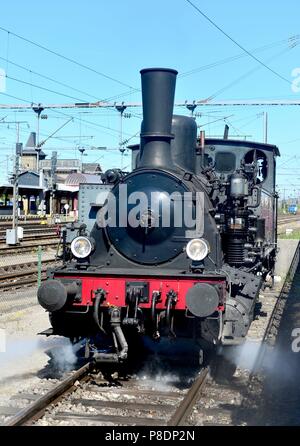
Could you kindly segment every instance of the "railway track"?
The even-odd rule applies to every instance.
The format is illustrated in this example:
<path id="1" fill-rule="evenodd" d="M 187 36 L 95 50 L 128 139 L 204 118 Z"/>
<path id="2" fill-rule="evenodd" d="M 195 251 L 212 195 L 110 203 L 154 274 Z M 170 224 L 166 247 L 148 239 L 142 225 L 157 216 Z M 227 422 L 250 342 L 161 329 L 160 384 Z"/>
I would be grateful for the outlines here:
<path id="1" fill-rule="evenodd" d="M 0 226 L 0 255 L 6 255 L 32 252 L 34 250 L 40 245 L 45 248 L 49 248 L 57 246 L 59 241 L 59 237 L 57 233 L 57 227 L 53 225 L 41 226 L 40 224 L 36 224 L 32 225 L 31 222 L 24 230 L 23 238 L 18 245 L 6 245 L 5 241 L 6 235 L 6 229 L 2 229 L 2 226 Z"/>
<path id="2" fill-rule="evenodd" d="M 23 238 L 23 240 L 31 239 L 35 237 L 38 237 L 57 236 L 56 228 L 46 227 L 42 227 L 40 228 L 32 228 L 24 231 Z M 5 242 L 6 236 L 6 232 L 0 230 L 0 242 L 3 241 Z"/>
<path id="3" fill-rule="evenodd" d="M 24 227 L 24 229 L 36 228 L 46 226 L 56 226 L 53 224 L 49 224 L 47 220 L 43 219 L 44 220 L 18 220 L 18 225 L 22 227 Z M 6 229 L 8 229 L 12 227 L 12 220 L 8 221 L 4 221 L 0 220 L 0 230 L 2 231 Z"/>
<path id="4" fill-rule="evenodd" d="M 23 224 L 39 224 L 42 222 L 46 221 L 46 218 L 42 218 L 39 216 L 35 216 L 26 217 L 21 215 L 21 216 L 18 217 L 18 221 Z M 12 217 L 8 215 L 0 215 L 0 226 L 3 225 L 7 225 L 12 223 Z"/>
<path id="5" fill-rule="evenodd" d="M 30 227 L 25 227 L 24 229 L 23 236 L 23 240 L 34 240 L 37 238 L 46 238 L 57 237 L 57 227 L 53 225 L 47 225 L 43 226 L 39 225 L 30 225 Z M 0 243 L 5 243 L 6 235 L 6 229 L 11 229 L 11 226 L 4 229 L 0 229 Z"/>
<path id="6" fill-rule="evenodd" d="M 0 413 L 6 413 L 5 424 L 9 426 L 32 425 L 98 425 L 141 426 L 159 426 L 238 425 L 251 424 L 260 390 L 260 375 L 263 370 L 266 346 L 273 344 L 277 334 L 279 323 L 293 278 L 299 263 L 299 246 L 291 262 L 287 276 L 279 292 L 271 289 L 264 291 L 264 303 L 260 311 L 264 313 L 267 309 L 268 317 L 260 317 L 261 324 L 250 332 L 248 340 L 256 344 L 256 358 L 253 364 L 248 368 L 234 366 L 234 362 L 225 355 L 214 355 L 208 367 L 202 368 L 190 386 L 187 379 L 182 382 L 186 385 L 160 385 L 150 380 L 116 378 L 107 380 L 94 371 L 91 364 L 87 364 L 67 377 L 42 395 L 31 395 L 28 391 L 19 393 L 12 399 L 19 404 L 13 407 L 0 408 Z"/>
<path id="7" fill-rule="evenodd" d="M 9 291 L 24 287 L 26 285 L 36 284 L 38 279 L 38 275 L 37 271 L 38 267 L 38 262 L 29 262 L 25 263 L 17 264 L 4 267 L 0 267 L 0 291 Z M 44 280 L 46 279 L 46 272 L 48 268 L 57 264 L 53 254 L 52 258 L 44 259 L 42 263 L 41 275 L 41 279 Z"/>
<path id="8" fill-rule="evenodd" d="M 50 237 L 48 236 L 44 238 L 38 237 L 34 237 L 32 241 L 27 239 L 27 240 L 18 245 L 8 245 L 0 244 L 0 255 L 21 254 L 29 253 L 37 251 L 39 245 L 45 248 L 56 248 L 59 242 L 59 238 L 56 236 Z"/>
<path id="9" fill-rule="evenodd" d="M 278 217 L 278 225 L 280 226 L 288 223 L 295 222 L 300 220 L 300 216 L 298 215 L 289 215 L 285 216 L 282 216 Z"/>
<path id="10" fill-rule="evenodd" d="M 299 222 L 300 218 L 300 216 L 298 215 L 291 215 L 289 216 L 282 216 L 278 218 L 278 227 L 277 231 L 278 235 L 286 234 L 285 233 L 286 229 L 289 229 L 289 226 L 286 225 L 292 224 L 291 225 L 296 223 Z M 290 228 L 293 229 L 293 226 Z"/>
<path id="11" fill-rule="evenodd" d="M 141 385 L 140 380 L 132 379 L 128 380 L 113 379 L 108 381 L 102 378 L 97 378 L 97 373 L 93 373 L 91 364 L 87 364 L 60 383 L 10 418 L 6 426 L 17 426 L 39 424 L 39 420 L 44 423 L 48 418 L 60 422 L 74 420 L 79 423 L 106 424 L 145 426 L 180 426 L 184 424 L 208 376 L 208 368 L 202 369 L 189 390 L 157 391 L 149 385 Z M 76 405 L 81 411 L 67 411 L 64 406 Z M 32 395 L 22 394 L 18 397 L 24 400 L 32 398 Z M 62 404 L 62 410 L 58 409 Z"/>
<path id="12" fill-rule="evenodd" d="M 58 240 L 58 237 L 56 233 L 50 232 L 41 232 L 39 233 L 26 235 L 20 243 L 19 245 L 8 245 L 4 245 L 5 241 L 0 239 L 0 243 L 1 243 L 2 240 L 2 245 L 0 244 L 0 250 L 1 248 L 5 251 L 5 246 L 7 246 L 8 251 L 10 248 L 27 247 L 27 242 L 39 242 L 45 240 L 45 241 L 54 240 Z"/>

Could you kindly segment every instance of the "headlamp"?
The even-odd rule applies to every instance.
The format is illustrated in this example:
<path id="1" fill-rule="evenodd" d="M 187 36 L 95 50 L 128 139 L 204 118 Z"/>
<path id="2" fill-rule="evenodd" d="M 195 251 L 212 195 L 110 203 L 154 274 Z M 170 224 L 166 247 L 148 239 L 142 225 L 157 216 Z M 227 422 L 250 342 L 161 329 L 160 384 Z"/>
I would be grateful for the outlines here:
<path id="1" fill-rule="evenodd" d="M 86 237 L 81 236 L 74 238 L 71 244 L 71 251 L 74 257 L 81 259 L 88 257 L 91 253 L 93 249 L 93 247 L 91 241 Z"/>
<path id="2" fill-rule="evenodd" d="M 186 252 L 189 258 L 194 261 L 202 261 L 209 254 L 210 250 L 210 249 L 209 245 L 207 241 L 203 239 L 193 239 L 191 240 L 190 240 L 186 247 Z"/>

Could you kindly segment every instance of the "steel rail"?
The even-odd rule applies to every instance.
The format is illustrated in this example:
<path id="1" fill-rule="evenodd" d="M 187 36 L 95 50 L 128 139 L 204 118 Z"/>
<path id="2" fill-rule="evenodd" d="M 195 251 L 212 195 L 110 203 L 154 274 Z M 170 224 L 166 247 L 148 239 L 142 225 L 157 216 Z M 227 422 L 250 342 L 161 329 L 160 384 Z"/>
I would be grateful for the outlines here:
<path id="1" fill-rule="evenodd" d="M 59 242 L 59 238 L 54 238 L 50 240 L 49 241 L 49 236 L 46 240 L 39 238 L 40 239 L 35 242 L 37 243 L 31 243 L 27 244 L 23 243 L 19 245 L 7 246 L 9 245 L 1 245 L 0 243 L 0 253 L 4 255 L 10 253 L 16 254 L 20 252 L 23 254 L 23 253 L 27 251 L 31 251 L 37 249 L 39 245 L 43 247 L 49 247 L 54 246 L 56 247 Z M 25 241 L 28 242 L 29 240 Z"/>
<path id="2" fill-rule="evenodd" d="M 73 386 L 76 381 L 81 380 L 90 372 L 92 367 L 91 363 L 87 363 L 82 367 L 75 372 L 69 377 L 64 380 L 57 386 L 39 398 L 34 402 L 30 406 L 23 409 L 11 418 L 9 420 L 4 426 L 22 426 L 34 419 L 39 413 L 39 418 L 43 415 L 48 406 L 68 391 Z"/>
<path id="3" fill-rule="evenodd" d="M 200 393 L 203 389 L 205 385 L 208 376 L 209 370 L 208 366 L 200 371 L 199 375 L 194 382 L 184 398 L 178 407 L 175 412 L 171 417 L 167 424 L 169 426 L 183 426 L 185 421 L 189 416 L 198 397 Z"/>
<path id="4" fill-rule="evenodd" d="M 0 285 L 8 279 L 13 279 L 29 275 L 36 274 L 37 270 L 38 262 L 31 262 L 29 267 L 25 264 L 21 264 L 19 269 L 17 264 L 11 266 L 15 268 L 14 269 L 13 271 L 7 271 L 3 268 L 5 267 L 0 267 Z M 52 263 L 54 264 L 58 263 L 57 262 L 54 257 L 53 259 L 49 259 L 43 260 L 43 264 L 51 265 Z M 42 271 L 46 271 L 48 267 L 48 266 L 42 268 Z"/>

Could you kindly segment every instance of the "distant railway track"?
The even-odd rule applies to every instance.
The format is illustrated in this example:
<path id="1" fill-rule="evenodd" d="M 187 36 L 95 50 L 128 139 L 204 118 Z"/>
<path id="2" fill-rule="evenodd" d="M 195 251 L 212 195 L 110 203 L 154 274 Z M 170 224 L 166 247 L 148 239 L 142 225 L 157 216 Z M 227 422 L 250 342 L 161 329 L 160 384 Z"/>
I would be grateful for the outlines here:
<path id="1" fill-rule="evenodd" d="M 53 226 L 54 225 L 50 225 L 46 222 L 37 222 L 27 221 L 25 222 L 19 222 L 18 225 L 24 228 L 24 230 L 32 229 L 36 228 L 40 228 Z M 0 232 L 5 233 L 6 228 L 7 229 L 11 229 L 12 227 L 12 222 L 8 222 L 0 221 Z"/>
<path id="2" fill-rule="evenodd" d="M 39 234 L 50 233 L 55 233 L 56 231 L 56 226 L 50 225 L 30 225 L 29 227 L 25 227 L 24 230 L 24 235 L 25 237 L 29 235 Z M 6 229 L 11 229 L 11 225 L 2 229 L 0 226 L 0 239 L 5 238 L 6 234 Z"/>
<path id="3" fill-rule="evenodd" d="M 29 262 L 26 263 L 11 265 L 3 267 L 0 267 L 0 291 L 9 291 L 17 289 L 26 285 L 37 284 L 38 274 L 37 270 L 38 268 L 38 262 Z M 46 279 L 46 272 L 47 268 L 56 264 L 54 257 L 49 259 L 44 259 L 42 263 L 41 274 L 42 272 L 42 280 Z"/>
<path id="4" fill-rule="evenodd" d="M 57 234 L 52 232 L 47 231 L 45 232 L 39 232 L 33 235 L 32 234 L 28 234 L 24 236 L 22 240 L 20 240 L 20 244 L 19 246 L 26 246 L 22 244 L 25 242 L 35 241 L 38 240 L 38 241 L 45 240 L 53 240 L 51 239 L 57 240 L 58 238 Z M 0 235 L 0 243 L 4 244 L 5 242 L 5 238 L 2 238 Z M 10 245 L 13 246 L 17 246 L 19 245 Z M 0 246 L 1 248 L 1 244 Z"/>
<path id="5" fill-rule="evenodd" d="M 40 246 L 45 249 L 49 248 L 53 248 L 57 246 L 59 242 L 59 238 L 52 236 L 54 237 L 45 236 L 46 240 L 41 239 L 41 237 L 35 237 L 31 240 L 27 240 L 22 242 L 18 245 L 8 245 L 0 244 L 0 255 L 4 255 L 18 254 L 22 253 L 23 254 L 33 252 L 37 250 L 39 245 Z"/>
<path id="6" fill-rule="evenodd" d="M 300 220 L 300 215 L 296 214 L 298 215 L 289 215 L 279 216 L 278 219 L 278 225 L 282 225 L 288 223 L 298 221 Z"/>
<path id="7" fill-rule="evenodd" d="M 51 225 L 44 225 L 46 226 L 38 225 L 30 226 L 31 227 L 25 227 L 24 230 L 23 235 L 23 239 L 21 240 L 33 240 L 38 237 L 40 238 L 51 237 L 57 237 L 57 226 Z M 11 226 L 10 226 L 3 229 L 0 228 L 0 244 L 1 242 L 5 243 L 6 235 L 6 229 L 11 229 Z"/>
<path id="8" fill-rule="evenodd" d="M 278 219 L 278 229 L 277 231 L 278 235 L 284 234 L 286 229 L 290 229 L 286 225 L 292 224 L 297 222 L 300 221 L 300 215 L 287 215 L 283 216 L 280 216 Z"/>
<path id="9" fill-rule="evenodd" d="M 23 223 L 32 222 L 38 222 L 46 220 L 46 218 L 35 215 L 27 216 L 22 215 L 18 217 L 19 221 Z M 10 215 L 0 215 L 0 223 L 11 222 L 12 220 L 12 216 Z"/>
<path id="10" fill-rule="evenodd" d="M 37 273 L 33 274 L 29 274 L 24 276 L 12 278 L 9 282 L 7 279 L 4 283 L 0 282 L 0 290 L 4 292 L 9 291 L 13 291 L 18 290 L 18 289 L 38 284 L 37 283 L 38 277 Z M 45 280 L 46 279 L 45 270 L 43 270 L 43 272 L 41 280 Z"/>

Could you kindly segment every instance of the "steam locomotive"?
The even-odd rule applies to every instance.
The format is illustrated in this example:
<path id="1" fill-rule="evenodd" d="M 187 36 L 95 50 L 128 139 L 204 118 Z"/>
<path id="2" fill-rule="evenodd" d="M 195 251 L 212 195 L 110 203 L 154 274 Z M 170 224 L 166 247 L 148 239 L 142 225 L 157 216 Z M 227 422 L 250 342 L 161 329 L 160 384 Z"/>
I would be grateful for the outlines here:
<path id="1" fill-rule="evenodd" d="M 197 138 L 197 124 L 193 117 L 173 115 L 176 75 L 176 70 L 151 68 L 141 70 L 143 109 L 140 144 L 132 147 L 133 169 L 129 175 L 117 170 L 106 171 L 103 185 L 86 185 L 79 198 L 81 209 L 79 222 L 69 226 L 63 237 L 63 266 L 48 271 L 48 278 L 38 290 L 38 301 L 49 313 L 52 327 L 43 334 L 69 337 L 74 342 L 84 338 L 86 356 L 100 362 L 121 362 L 126 360 L 131 347 L 129 340 L 141 335 L 157 340 L 167 337 L 182 338 L 209 345 L 236 345 L 244 342 L 250 325 L 254 318 L 256 305 L 261 288 L 272 281 L 276 253 L 277 197 L 275 190 L 276 158 L 279 154 L 278 147 L 271 145 L 238 140 Z"/>

